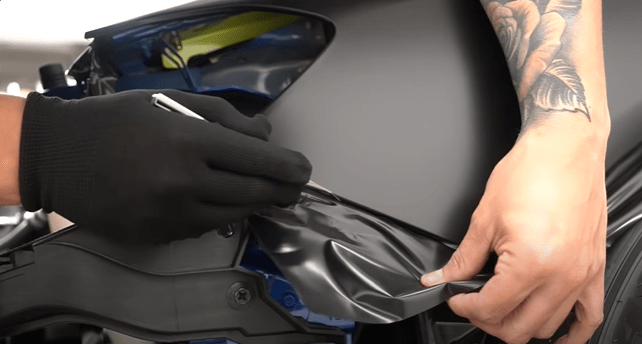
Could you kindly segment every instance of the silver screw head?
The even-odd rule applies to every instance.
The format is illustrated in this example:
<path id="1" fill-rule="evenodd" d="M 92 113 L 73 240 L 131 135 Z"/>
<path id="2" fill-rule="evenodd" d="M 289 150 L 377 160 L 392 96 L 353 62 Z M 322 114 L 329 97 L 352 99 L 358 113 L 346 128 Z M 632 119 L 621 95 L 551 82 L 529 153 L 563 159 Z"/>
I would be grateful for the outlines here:
<path id="1" fill-rule="evenodd" d="M 248 303 L 251 299 L 251 294 L 249 290 L 245 288 L 239 288 L 239 289 L 235 291 L 234 295 L 235 301 L 239 304 L 244 305 Z"/>

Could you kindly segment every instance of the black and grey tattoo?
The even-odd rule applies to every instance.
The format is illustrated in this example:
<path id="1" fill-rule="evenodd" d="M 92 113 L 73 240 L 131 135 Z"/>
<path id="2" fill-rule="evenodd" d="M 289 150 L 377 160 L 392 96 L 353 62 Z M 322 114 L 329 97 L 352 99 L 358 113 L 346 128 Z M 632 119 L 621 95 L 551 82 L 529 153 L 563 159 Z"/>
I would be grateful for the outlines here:
<path id="1" fill-rule="evenodd" d="M 522 110 L 523 123 L 532 122 L 542 115 L 556 111 L 564 111 L 584 114 L 591 121 L 584 92 L 584 87 L 576 70 L 568 56 L 568 49 L 563 49 L 563 42 L 568 41 L 569 21 L 577 15 L 581 7 L 581 0 L 481 0 L 504 50 Z"/>

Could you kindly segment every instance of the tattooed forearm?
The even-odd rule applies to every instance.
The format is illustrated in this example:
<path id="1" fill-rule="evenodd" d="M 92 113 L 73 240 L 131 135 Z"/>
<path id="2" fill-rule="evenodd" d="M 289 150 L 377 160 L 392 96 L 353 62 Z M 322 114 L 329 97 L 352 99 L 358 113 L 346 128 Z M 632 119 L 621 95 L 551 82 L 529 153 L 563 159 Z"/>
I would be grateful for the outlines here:
<path id="1" fill-rule="evenodd" d="M 581 7 L 581 0 L 481 0 L 504 50 L 513 81 L 522 110 L 523 124 L 527 125 L 553 113 L 566 112 L 582 114 L 591 121 L 586 101 L 584 87 L 568 54 L 569 49 L 563 45 L 569 41 L 570 24 L 577 15 Z"/>

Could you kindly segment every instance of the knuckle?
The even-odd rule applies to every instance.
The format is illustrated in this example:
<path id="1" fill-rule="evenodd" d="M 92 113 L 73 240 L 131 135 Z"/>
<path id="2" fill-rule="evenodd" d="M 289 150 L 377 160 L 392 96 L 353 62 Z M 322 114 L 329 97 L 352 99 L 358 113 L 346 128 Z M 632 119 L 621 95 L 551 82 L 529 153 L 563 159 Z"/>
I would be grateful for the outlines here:
<path id="1" fill-rule="evenodd" d="M 471 216 L 470 225 L 470 227 L 474 228 L 482 224 L 483 224 L 483 219 L 482 221 L 483 216 L 480 209 L 478 207 L 473 213 Z"/>
<path id="2" fill-rule="evenodd" d="M 218 97 L 209 96 L 207 100 L 207 105 L 212 108 L 219 113 L 225 113 L 227 118 L 247 118 L 241 113 L 229 102 L 226 99 Z M 208 109 L 202 111 L 213 111 Z"/>
<path id="3" fill-rule="evenodd" d="M 501 227 L 509 229 L 513 228 L 516 229 L 533 229 L 531 230 L 545 229 L 549 225 L 544 223 L 539 224 L 533 221 L 533 217 L 522 211 L 509 211 L 503 213 L 499 215 L 499 221 L 498 223 Z"/>
<path id="4" fill-rule="evenodd" d="M 546 339 L 550 338 L 556 333 L 557 329 L 557 328 L 548 327 L 546 328 L 541 329 L 535 333 L 535 338 L 540 339 Z"/>
<path id="5" fill-rule="evenodd" d="M 533 325 L 527 322 L 513 322 L 509 320 L 507 323 L 501 324 L 500 330 L 497 336 L 509 344 L 524 344 L 530 341 L 533 337 L 535 335 Z"/>
<path id="6" fill-rule="evenodd" d="M 586 326 L 594 330 L 598 328 L 602 323 L 604 319 L 604 317 L 603 312 L 601 312 L 592 318 L 587 320 L 586 322 Z"/>
<path id="7" fill-rule="evenodd" d="M 453 278 L 465 280 L 471 277 L 469 272 L 467 270 L 467 264 L 466 259 L 460 250 L 456 250 L 451 257 L 445 269 L 446 273 L 450 275 L 454 272 L 457 276 L 448 276 L 448 278 L 452 277 Z"/>
<path id="8" fill-rule="evenodd" d="M 570 269 L 568 269 L 565 275 L 566 277 L 566 283 L 570 286 L 577 286 L 581 285 L 585 283 L 589 276 L 589 267 L 581 266 L 577 266 Z"/>
<path id="9" fill-rule="evenodd" d="M 258 114 L 251 119 L 252 123 L 256 126 L 263 132 L 268 135 L 270 134 L 272 130 L 272 126 L 270 121 L 269 120 L 266 116 L 261 114 Z"/>
<path id="10" fill-rule="evenodd" d="M 500 324 L 502 319 L 497 314 L 497 313 L 491 310 L 483 310 L 481 311 L 480 311 L 476 318 L 481 322 L 486 324 L 495 325 Z"/>
<path id="11" fill-rule="evenodd" d="M 510 333 L 505 336 L 501 339 L 504 339 L 507 344 L 524 344 L 528 342 L 531 338 L 531 337 L 527 335 L 514 333 Z"/>

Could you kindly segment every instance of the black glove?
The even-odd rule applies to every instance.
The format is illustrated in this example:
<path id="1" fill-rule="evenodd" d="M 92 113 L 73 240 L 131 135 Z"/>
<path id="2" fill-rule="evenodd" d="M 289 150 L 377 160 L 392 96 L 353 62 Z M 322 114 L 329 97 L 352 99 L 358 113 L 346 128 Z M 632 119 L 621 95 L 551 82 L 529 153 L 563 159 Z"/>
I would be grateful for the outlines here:
<path id="1" fill-rule="evenodd" d="M 311 172 L 311 164 L 302 154 L 266 142 L 272 127 L 264 116 L 246 117 L 223 99 L 168 90 L 161 92 L 207 119 L 210 123 L 154 107 L 151 103 L 151 95 L 160 91 L 134 91 L 70 101 L 31 93 L 27 98 L 23 119 L 20 158 L 20 192 L 23 205 L 28 210 L 56 211 L 70 220 L 103 233 L 123 235 L 130 240 L 162 241 L 199 236 L 204 232 L 243 218 L 264 207 L 296 201 Z"/>

